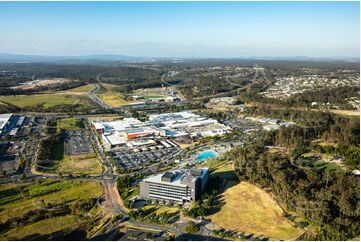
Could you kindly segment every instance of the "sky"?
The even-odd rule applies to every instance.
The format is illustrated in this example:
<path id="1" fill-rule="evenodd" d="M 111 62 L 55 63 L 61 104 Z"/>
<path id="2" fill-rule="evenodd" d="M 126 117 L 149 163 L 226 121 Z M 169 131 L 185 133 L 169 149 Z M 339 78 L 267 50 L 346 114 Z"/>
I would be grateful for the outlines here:
<path id="1" fill-rule="evenodd" d="M 360 9 L 359 2 L 0 2 L 0 53 L 48 55 L 83 55 L 108 54 L 147 57 L 249 57 L 253 56 L 272 57 L 300 56 L 321 57 L 359 57 L 360 49 Z"/>

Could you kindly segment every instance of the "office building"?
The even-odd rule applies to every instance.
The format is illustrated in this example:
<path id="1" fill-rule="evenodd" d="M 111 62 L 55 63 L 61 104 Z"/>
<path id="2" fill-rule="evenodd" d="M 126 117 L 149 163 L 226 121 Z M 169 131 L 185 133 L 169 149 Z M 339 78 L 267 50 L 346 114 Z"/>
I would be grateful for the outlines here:
<path id="1" fill-rule="evenodd" d="M 189 170 L 183 170 L 169 171 L 164 173 L 149 177 L 140 182 L 140 197 L 143 199 L 153 201 L 159 201 L 165 203 L 175 202 L 176 203 L 184 203 L 194 201 L 200 198 L 202 192 L 204 192 L 208 179 L 208 168 L 204 168 L 198 169 L 193 168 Z"/>

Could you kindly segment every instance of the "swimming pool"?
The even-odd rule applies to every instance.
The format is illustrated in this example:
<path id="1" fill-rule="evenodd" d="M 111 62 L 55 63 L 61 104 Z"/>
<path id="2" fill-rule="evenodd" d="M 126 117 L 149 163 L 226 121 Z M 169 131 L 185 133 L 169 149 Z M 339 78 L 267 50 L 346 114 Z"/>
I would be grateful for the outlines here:
<path id="1" fill-rule="evenodd" d="M 207 150 L 200 153 L 196 156 L 196 160 L 199 161 L 205 161 L 205 160 L 210 158 L 214 158 L 219 154 L 213 150 L 209 149 L 211 150 Z"/>

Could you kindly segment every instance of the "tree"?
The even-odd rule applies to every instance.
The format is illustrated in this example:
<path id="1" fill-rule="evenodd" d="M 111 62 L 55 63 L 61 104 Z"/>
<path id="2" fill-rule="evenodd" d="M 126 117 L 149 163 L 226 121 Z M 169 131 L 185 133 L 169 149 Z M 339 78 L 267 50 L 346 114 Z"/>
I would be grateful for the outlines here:
<path id="1" fill-rule="evenodd" d="M 6 170 L 2 170 L 1 173 L 4 178 L 5 176 L 6 178 L 7 174 Z"/>
<path id="2" fill-rule="evenodd" d="M 198 226 L 193 222 L 191 221 L 189 221 L 185 227 L 184 230 L 187 233 L 194 234 L 198 232 L 199 230 Z"/>
<path id="3" fill-rule="evenodd" d="M 153 239 L 153 234 L 149 232 L 147 232 L 145 236 L 146 239 L 151 240 Z"/>

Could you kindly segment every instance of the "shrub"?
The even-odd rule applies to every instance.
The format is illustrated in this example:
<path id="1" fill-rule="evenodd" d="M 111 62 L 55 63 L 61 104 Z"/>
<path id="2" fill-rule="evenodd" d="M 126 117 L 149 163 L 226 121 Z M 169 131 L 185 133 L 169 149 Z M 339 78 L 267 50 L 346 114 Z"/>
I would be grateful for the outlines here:
<path id="1" fill-rule="evenodd" d="M 189 221 L 184 229 L 186 233 L 190 233 L 193 234 L 198 232 L 199 230 L 198 226 L 193 222 L 191 221 Z"/>

